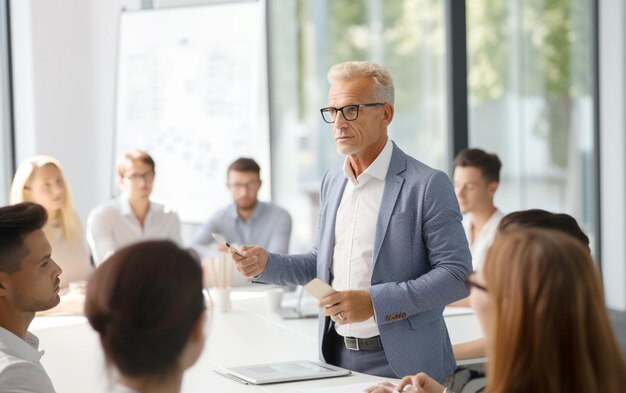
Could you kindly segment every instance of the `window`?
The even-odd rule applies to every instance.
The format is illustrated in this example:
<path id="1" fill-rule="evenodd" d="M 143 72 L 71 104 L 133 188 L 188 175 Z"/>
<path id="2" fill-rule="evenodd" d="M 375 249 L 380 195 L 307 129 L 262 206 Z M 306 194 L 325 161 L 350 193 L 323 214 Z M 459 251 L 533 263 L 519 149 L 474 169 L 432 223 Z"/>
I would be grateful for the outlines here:
<path id="1" fill-rule="evenodd" d="M 503 162 L 500 187 L 496 197 L 496 205 L 505 212 L 533 208 L 539 208 L 573 215 L 594 242 L 597 189 L 595 158 L 597 148 L 594 144 L 593 47 L 593 16 L 591 0 L 514 0 L 508 1 L 474 0 L 467 2 L 467 20 L 469 115 L 469 145 L 498 153 Z"/>
<path id="2" fill-rule="evenodd" d="M 319 185 L 324 172 L 334 165 L 339 165 L 343 159 L 337 152 L 330 134 L 330 126 L 321 119 L 319 108 L 326 106 L 326 96 L 329 86 L 325 76 L 331 65 L 348 60 L 371 60 L 387 65 L 394 78 L 396 89 L 395 115 L 389 131 L 392 139 L 407 153 L 436 168 L 447 168 L 447 147 L 444 46 L 443 3 L 438 0 L 282 0 L 268 3 L 270 74 L 273 181 L 275 201 L 291 210 L 295 222 L 310 224 L 294 226 L 293 251 L 301 251 L 310 248 L 317 216 L 316 209 Z"/>
<path id="3" fill-rule="evenodd" d="M 10 106 L 10 70 L 9 65 L 10 58 L 8 41 L 9 37 L 8 12 L 8 0 L 0 0 L 0 206 L 7 204 L 9 191 L 13 170 L 13 160 L 11 136 L 12 130 L 12 126 Z"/>

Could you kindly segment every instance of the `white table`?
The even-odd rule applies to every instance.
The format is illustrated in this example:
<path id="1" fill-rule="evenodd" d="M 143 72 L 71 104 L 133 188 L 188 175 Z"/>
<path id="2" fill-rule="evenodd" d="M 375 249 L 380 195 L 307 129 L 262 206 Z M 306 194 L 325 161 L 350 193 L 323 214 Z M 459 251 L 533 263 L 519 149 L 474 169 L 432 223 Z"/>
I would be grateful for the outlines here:
<path id="1" fill-rule="evenodd" d="M 223 377 L 211 371 L 216 368 L 241 365 L 305 359 L 318 360 L 317 331 L 317 319 L 284 320 L 268 309 L 259 290 L 252 292 L 233 292 L 233 307 L 230 313 L 213 312 L 207 325 L 208 339 L 203 353 L 198 361 L 185 375 L 182 393 L 231 392 L 267 392 L 276 393 L 291 392 L 316 387 L 335 386 L 369 382 L 376 383 L 383 378 L 356 373 L 351 376 L 321 380 L 286 383 L 260 386 L 244 385 Z M 83 317 L 56 316 L 36 317 L 29 330 L 40 338 L 40 348 L 46 351 L 42 362 L 59 393 L 90 392 L 106 386 L 108 380 L 98 337 Z M 445 316 L 453 343 L 479 337 L 478 326 L 472 313 Z"/>

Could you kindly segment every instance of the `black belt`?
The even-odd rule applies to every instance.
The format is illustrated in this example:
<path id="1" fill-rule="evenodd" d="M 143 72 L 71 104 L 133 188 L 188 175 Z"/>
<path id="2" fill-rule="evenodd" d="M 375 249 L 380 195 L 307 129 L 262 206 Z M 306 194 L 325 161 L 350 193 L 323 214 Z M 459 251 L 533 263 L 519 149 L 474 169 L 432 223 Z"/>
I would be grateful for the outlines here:
<path id="1" fill-rule="evenodd" d="M 379 335 L 374 337 L 368 338 L 342 337 L 343 341 L 346 348 L 350 350 L 356 351 L 365 350 L 379 350 L 383 348 L 382 343 Z"/>

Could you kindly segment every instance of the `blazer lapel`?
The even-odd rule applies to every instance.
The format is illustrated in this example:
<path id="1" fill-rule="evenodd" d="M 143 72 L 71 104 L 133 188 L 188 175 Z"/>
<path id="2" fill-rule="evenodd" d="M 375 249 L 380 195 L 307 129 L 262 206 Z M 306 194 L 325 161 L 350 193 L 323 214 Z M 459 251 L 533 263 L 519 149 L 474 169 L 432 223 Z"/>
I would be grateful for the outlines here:
<path id="1" fill-rule="evenodd" d="M 327 210 L 329 217 L 323 221 L 331 224 L 327 226 L 328 232 L 324 235 L 326 239 L 325 239 L 319 244 L 328 245 L 327 249 L 323 253 L 324 258 L 322 262 L 324 264 L 323 271 L 324 275 L 323 279 L 330 284 L 330 273 L 332 265 L 333 254 L 335 239 L 335 231 L 337 212 L 347 181 L 347 179 L 344 175 L 338 182 L 340 186 L 331 188 L 329 193 L 328 202 L 329 205 Z"/>
<path id="2" fill-rule="evenodd" d="M 405 155 L 394 143 L 391 161 L 385 180 L 385 185 L 376 226 L 376 232 L 373 253 L 373 267 L 376 264 L 383 240 L 385 237 L 393 210 L 405 179 L 399 174 L 406 169 L 406 159 Z"/>

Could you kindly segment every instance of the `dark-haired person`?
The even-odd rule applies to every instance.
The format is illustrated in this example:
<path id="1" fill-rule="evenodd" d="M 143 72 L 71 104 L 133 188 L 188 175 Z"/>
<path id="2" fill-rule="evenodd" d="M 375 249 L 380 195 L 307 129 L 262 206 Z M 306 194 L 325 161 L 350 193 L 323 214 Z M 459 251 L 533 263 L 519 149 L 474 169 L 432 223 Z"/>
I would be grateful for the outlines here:
<path id="1" fill-rule="evenodd" d="M 198 229 L 192 242 L 192 246 L 201 256 L 210 253 L 210 247 L 214 246 L 221 251 L 226 251 L 212 239 L 211 233 L 215 232 L 223 236 L 234 245 L 251 244 L 258 245 L 274 253 L 288 253 L 292 222 L 289 213 L 284 209 L 274 204 L 257 200 L 257 195 L 262 183 L 260 176 L 260 167 L 253 159 L 242 157 L 231 163 L 227 170 L 227 186 L 232 196 L 233 203 L 216 212 L 211 218 Z"/>
<path id="2" fill-rule="evenodd" d="M 488 356 L 487 371 L 488 381 L 484 393 L 513 393 L 532 392 L 555 393 L 583 392 L 622 393 L 626 384 L 626 363 L 617 342 L 609 320 L 600 278 L 587 247 L 578 240 L 560 231 L 530 228 L 507 231 L 497 236 L 480 270 L 468 276 L 466 282 L 471 291 L 470 299 L 486 338 L 486 351 Z M 394 391 L 418 393 L 454 393 L 423 373 L 403 378 Z M 367 392 L 389 392 L 389 385 L 370 388 Z"/>
<path id="3" fill-rule="evenodd" d="M 202 271 L 200 265 L 189 253 L 170 241 L 147 241 L 128 246 L 116 252 L 100 265 L 89 280 L 85 304 L 85 314 L 90 324 L 99 334 L 107 366 L 117 371 L 119 376 L 113 391 L 128 393 L 176 393 L 180 391 L 184 372 L 196 362 L 202 351 L 205 340 L 206 309 L 203 295 Z"/>
<path id="4" fill-rule="evenodd" d="M 522 228 L 534 228 L 553 229 L 568 234 L 577 239 L 591 252 L 589 238 L 578 224 L 575 218 L 565 213 L 554 213 L 540 209 L 531 209 L 527 210 L 512 212 L 503 217 L 499 223 L 497 232 L 502 233 Z"/>
<path id="5" fill-rule="evenodd" d="M 474 270 L 478 269 L 483 262 L 486 252 L 494 238 L 498 224 L 503 215 L 494 205 L 494 196 L 499 184 L 499 178 L 501 166 L 501 162 L 496 154 L 492 154 L 476 148 L 468 148 L 459 152 L 455 158 L 453 179 L 455 191 L 463 218 L 463 225 L 470 248 Z"/>
<path id="6" fill-rule="evenodd" d="M 113 251 L 130 244 L 145 240 L 172 240 L 182 245 L 180 222 L 177 214 L 162 204 L 150 200 L 155 176 L 155 163 L 151 156 L 140 150 L 134 150 L 123 155 L 118 162 L 118 181 L 122 194 L 117 198 L 99 205 L 90 212 L 87 222 L 87 240 L 91 249 L 93 258 L 96 264 Z"/>
<path id="7" fill-rule="evenodd" d="M 51 247 L 43 231 L 47 218 L 46 211 L 42 206 L 28 202 L 0 208 L 0 393 L 51 393 L 55 391 L 52 383 L 40 362 L 43 352 L 38 350 L 38 338 L 28 332 L 28 328 L 36 312 L 50 309 L 59 303 L 60 277 L 62 270 L 51 257 Z"/>
<path id="8" fill-rule="evenodd" d="M 589 239 L 572 216 L 562 213 L 554 213 L 539 209 L 531 209 L 527 210 L 514 212 L 505 215 L 499 223 L 497 233 L 499 234 L 526 228 L 535 228 L 555 230 L 571 236 L 576 239 L 590 252 Z M 470 341 L 453 345 L 453 349 L 457 360 L 480 358 L 486 356 L 485 344 L 485 340 L 482 338 Z"/>

